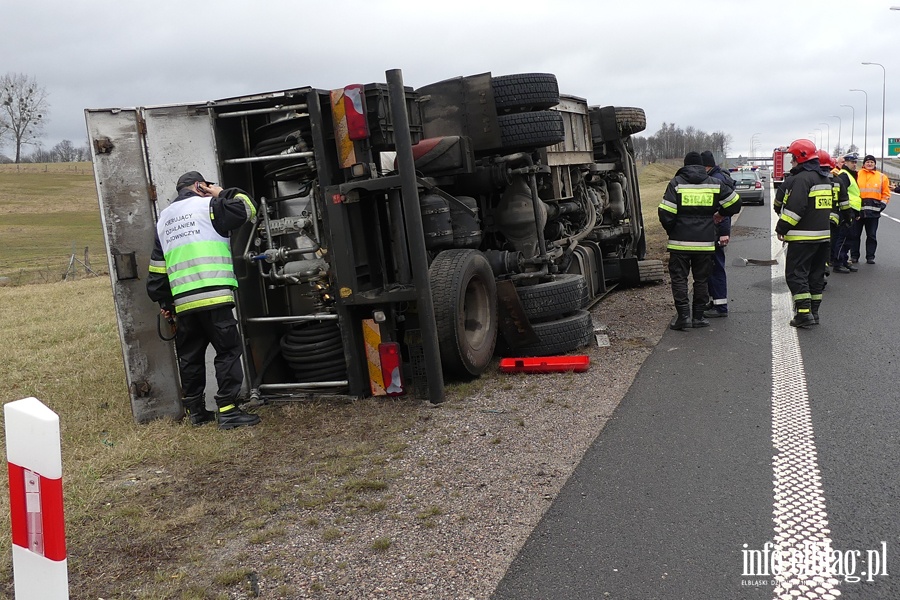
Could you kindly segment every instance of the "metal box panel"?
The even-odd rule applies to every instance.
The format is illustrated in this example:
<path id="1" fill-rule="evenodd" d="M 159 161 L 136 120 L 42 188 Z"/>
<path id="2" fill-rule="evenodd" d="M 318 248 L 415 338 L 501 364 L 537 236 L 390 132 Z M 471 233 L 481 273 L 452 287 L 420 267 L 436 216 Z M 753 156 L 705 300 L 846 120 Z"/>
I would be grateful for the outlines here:
<path id="1" fill-rule="evenodd" d="M 145 287 L 156 220 L 140 131 L 141 122 L 135 109 L 120 110 L 85 110 L 88 135 L 92 150 L 92 156 L 120 339 L 133 415 L 136 421 L 142 423 L 163 417 L 180 418 L 182 413 L 177 363 L 172 342 L 161 341 L 157 333 L 158 306 L 148 298 Z"/>
<path id="2" fill-rule="evenodd" d="M 150 180 L 157 193 L 157 215 L 168 206 L 177 195 L 175 184 L 179 176 L 188 171 L 198 171 L 210 181 L 218 182 L 225 187 L 229 187 L 227 183 L 222 184 L 222 175 L 219 165 L 212 112 L 207 104 L 191 104 L 150 107 L 141 109 L 145 125 L 145 144 L 148 164 L 153 166 L 149 171 Z M 206 405 L 213 406 L 217 386 L 214 365 L 215 351 L 210 345 L 206 355 Z M 152 244 L 152 235 L 146 243 Z"/>
<path id="3" fill-rule="evenodd" d="M 541 152 L 545 154 L 547 164 L 552 166 L 561 165 L 586 164 L 593 162 L 593 150 L 587 101 L 581 98 L 570 96 L 561 96 L 559 104 L 550 109 L 562 113 L 566 138 L 561 142 L 549 147 Z"/>
<path id="4" fill-rule="evenodd" d="M 424 134 L 426 138 L 449 136 L 465 136 L 471 138 L 473 150 L 494 149 L 502 147 L 490 72 L 478 75 L 450 79 L 425 86 L 417 90 Z"/>
<path id="5" fill-rule="evenodd" d="M 180 175 L 188 171 L 198 171 L 210 181 L 221 182 L 221 177 L 216 152 L 216 144 L 210 111 L 206 105 L 149 107 L 141 110 L 146 123 L 146 150 L 149 164 L 153 166 L 149 173 L 151 184 L 156 187 L 158 208 L 160 212 L 176 197 L 175 183 Z"/>

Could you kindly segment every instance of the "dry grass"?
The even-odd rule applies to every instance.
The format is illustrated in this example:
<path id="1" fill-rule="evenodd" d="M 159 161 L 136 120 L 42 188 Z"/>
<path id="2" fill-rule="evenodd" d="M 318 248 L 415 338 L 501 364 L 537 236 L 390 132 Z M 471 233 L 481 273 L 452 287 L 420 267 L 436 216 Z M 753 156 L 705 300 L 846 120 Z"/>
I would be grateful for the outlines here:
<path id="1" fill-rule="evenodd" d="M 261 408 L 265 426 L 226 434 L 210 426 L 194 429 L 185 424 L 161 421 L 139 427 L 131 418 L 109 280 L 102 277 L 76 281 L 0 288 L 0 320 L 5 334 L 0 338 L 0 403 L 35 396 L 60 415 L 71 594 L 73 598 L 225 598 L 255 583 L 244 565 L 246 557 L 284 534 L 301 509 L 306 516 L 303 525 L 317 530 L 323 543 L 339 544 L 344 534 L 340 525 L 360 514 L 394 512 L 392 462 L 405 454 L 410 433 L 423 414 L 411 400 L 284 404 Z M 57 212 L 53 216 L 71 223 L 98 218 L 93 182 L 84 182 L 83 166 L 77 173 L 55 172 L 56 165 L 42 172 L 40 165 L 24 165 L 19 173 L 0 167 L 0 210 L 17 203 L 14 213 L 45 218 L 54 211 L 33 207 L 66 192 L 79 220 Z M 654 213 L 663 189 L 675 169 L 653 165 L 642 170 L 641 185 L 651 256 L 661 251 L 655 238 L 661 229 Z M 0 597 L 13 597 L 7 495 L 0 493 Z M 487 378 L 448 388 L 448 411 L 486 386 Z M 425 504 L 415 520 L 428 530 L 445 512 L 442 506 Z M 384 535 L 369 542 L 372 552 L 387 552 L 393 541 Z M 287 584 L 279 588 L 279 597 L 293 597 Z M 3 194 L 14 187 L 17 192 L 8 198 Z"/>
<path id="2" fill-rule="evenodd" d="M 375 505 L 370 496 L 388 488 L 393 475 L 388 465 L 405 447 L 402 436 L 416 415 L 412 403 L 369 400 L 339 404 L 291 404 L 262 409 L 265 427 L 225 434 L 211 427 L 195 429 L 181 423 L 157 422 L 141 427 L 131 420 L 108 279 L 96 278 L 82 281 L 0 289 L 0 319 L 5 325 L 0 350 L 7 360 L 0 363 L 0 402 L 35 396 L 59 414 L 63 441 L 64 486 L 72 598 L 122 597 L 126 590 L 135 590 L 138 598 L 183 597 L 185 579 L 206 582 L 198 598 L 214 598 L 235 584 L 232 577 L 221 577 L 222 573 L 241 573 L 241 553 L 254 544 L 262 544 L 283 534 L 298 507 L 338 509 L 349 515 Z M 8 497 L 0 498 L 2 541 L 0 545 L 0 588 L 11 594 L 8 510 Z M 324 531 L 324 538 L 338 539 L 332 526 Z"/>
<path id="3" fill-rule="evenodd" d="M 13 285 L 58 281 L 65 272 L 73 251 L 79 260 L 84 261 L 84 248 L 90 248 L 91 266 L 94 271 L 103 273 L 107 271 L 100 215 L 91 163 L 53 163 L 43 164 L 0 165 L 0 240 L 0 277 L 6 277 Z"/>
<path id="4" fill-rule="evenodd" d="M 638 170 L 642 209 L 646 231 L 647 245 L 647 258 L 663 260 L 666 256 L 667 237 L 659 222 L 657 215 L 657 210 L 668 183 L 674 175 L 679 166 L 676 162 L 663 162 L 640 166 Z"/>

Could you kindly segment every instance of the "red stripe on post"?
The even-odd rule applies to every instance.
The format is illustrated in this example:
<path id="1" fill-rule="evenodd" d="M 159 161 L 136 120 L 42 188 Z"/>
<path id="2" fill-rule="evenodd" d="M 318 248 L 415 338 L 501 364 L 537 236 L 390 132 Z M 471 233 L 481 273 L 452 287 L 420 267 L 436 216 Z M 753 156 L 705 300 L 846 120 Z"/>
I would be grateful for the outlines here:
<path id="1" fill-rule="evenodd" d="M 64 520 L 63 502 L 62 479 L 51 479 L 40 476 L 41 494 L 41 505 L 44 541 L 44 556 L 50 560 L 61 561 L 66 559 L 65 527 Z"/>
<path id="2" fill-rule="evenodd" d="M 44 558 L 56 561 L 66 560 L 65 526 L 64 517 L 62 482 L 61 478 L 51 479 L 39 475 L 40 483 L 41 536 Z M 28 550 L 32 550 L 29 543 L 28 526 L 28 515 L 26 501 L 25 468 L 8 462 L 10 512 L 12 543 Z"/>
<path id="3" fill-rule="evenodd" d="M 10 513 L 12 536 L 12 543 L 23 548 L 29 549 L 28 540 L 26 510 L 26 502 L 24 478 L 24 468 L 8 462 Z"/>

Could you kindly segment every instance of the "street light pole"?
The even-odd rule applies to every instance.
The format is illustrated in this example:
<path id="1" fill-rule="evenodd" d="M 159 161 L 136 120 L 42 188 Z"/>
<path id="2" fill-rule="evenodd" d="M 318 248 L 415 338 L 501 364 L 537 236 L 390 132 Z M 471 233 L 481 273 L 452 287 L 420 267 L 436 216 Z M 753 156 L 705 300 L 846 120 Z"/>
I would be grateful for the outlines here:
<path id="1" fill-rule="evenodd" d="M 821 124 L 826 125 L 827 131 L 827 136 L 826 149 L 829 155 L 831 154 L 830 145 L 830 124 L 823 122 L 818 123 Z"/>
<path id="2" fill-rule="evenodd" d="M 886 69 L 882 64 L 873 62 L 863 62 L 862 65 L 873 65 L 881 67 L 883 71 L 883 87 L 882 110 L 882 134 L 880 150 L 881 148 L 881 170 L 884 171 L 884 156 L 885 152 L 884 148 L 885 120 L 885 103 L 886 81 Z"/>
<path id="3" fill-rule="evenodd" d="M 830 115 L 830 117 L 839 119 L 839 125 L 838 142 L 837 146 L 839 154 L 841 151 L 842 153 L 841 143 L 842 121 L 841 117 L 837 115 Z"/>
<path id="4" fill-rule="evenodd" d="M 867 151 L 867 103 L 868 105 L 867 97 L 867 93 L 865 90 L 857 89 L 850 89 L 850 91 L 855 91 L 864 93 L 865 97 L 865 110 L 864 125 L 865 123 L 864 132 L 864 155 L 868 154 Z"/>
<path id="5" fill-rule="evenodd" d="M 855 108 L 851 105 L 846 105 L 842 104 L 841 107 L 847 107 L 851 108 L 851 148 L 855 145 L 854 141 L 855 125 Z"/>

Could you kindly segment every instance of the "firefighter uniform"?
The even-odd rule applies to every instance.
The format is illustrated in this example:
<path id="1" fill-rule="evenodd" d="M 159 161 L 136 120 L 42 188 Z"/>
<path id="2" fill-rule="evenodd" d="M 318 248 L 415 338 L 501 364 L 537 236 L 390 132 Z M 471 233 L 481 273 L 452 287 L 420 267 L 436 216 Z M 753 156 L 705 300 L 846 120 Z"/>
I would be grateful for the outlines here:
<path id="1" fill-rule="evenodd" d="M 683 329 L 687 327 L 705 327 L 710 323 L 702 316 L 709 299 L 707 283 L 716 246 L 716 227 L 712 215 L 730 216 L 740 211 L 740 197 L 719 180 L 708 175 L 702 165 L 699 153 L 690 151 L 685 157 L 685 166 L 678 170 L 666 189 L 663 199 L 658 208 L 659 219 L 668 236 L 669 266 L 673 297 L 677 315 L 670 325 L 672 329 Z M 692 272 L 694 280 L 693 317 L 691 318 L 691 304 L 688 291 L 688 276 Z"/>
<path id="2" fill-rule="evenodd" d="M 256 208 L 249 196 L 237 188 L 228 189 L 211 198 L 197 194 L 193 184 L 204 182 L 199 173 L 189 172 L 179 179 L 180 186 L 187 178 L 192 180 L 184 187 L 179 187 L 178 195 L 172 203 L 159 214 L 154 248 L 151 255 L 147 285 L 148 296 L 177 317 L 176 342 L 184 405 L 194 425 L 213 420 L 213 414 L 205 410 L 206 350 L 210 343 L 216 351 L 215 366 L 218 389 L 215 399 L 220 416 L 228 414 L 232 426 L 251 425 L 259 421 L 258 417 L 241 412 L 236 405 L 243 381 L 243 373 L 241 364 L 242 344 L 233 311 L 234 303 L 233 291 L 237 286 L 228 234 L 256 217 Z M 220 418 L 220 427 L 226 428 Z"/>
<path id="3" fill-rule="evenodd" d="M 825 272 L 830 250 L 830 217 L 834 200 L 834 188 L 832 182 L 820 170 L 818 158 L 811 158 L 793 168 L 791 177 L 785 180 L 779 191 L 784 200 L 775 232 L 788 244 L 786 255 L 785 277 L 793 299 L 795 315 L 791 322 L 792 326 L 803 327 L 818 323 L 818 312 L 825 284 Z"/>
<path id="4" fill-rule="evenodd" d="M 854 231 L 861 208 L 861 200 L 854 172 L 844 165 L 842 168 L 833 170 L 834 181 L 839 182 L 847 197 L 846 205 L 840 203 L 841 220 L 834 232 L 833 238 L 831 259 L 833 270 L 839 273 L 854 272 L 859 270 L 849 262 L 849 252 Z"/>

